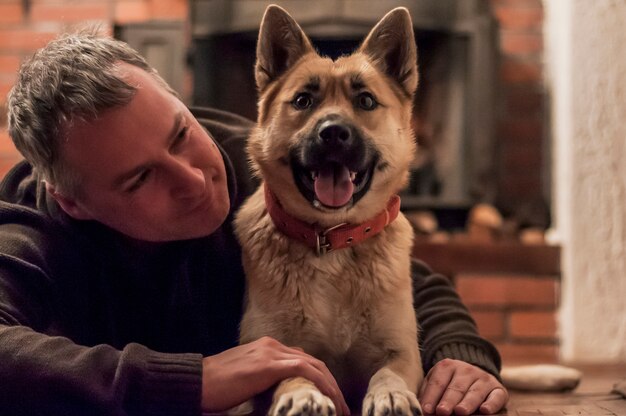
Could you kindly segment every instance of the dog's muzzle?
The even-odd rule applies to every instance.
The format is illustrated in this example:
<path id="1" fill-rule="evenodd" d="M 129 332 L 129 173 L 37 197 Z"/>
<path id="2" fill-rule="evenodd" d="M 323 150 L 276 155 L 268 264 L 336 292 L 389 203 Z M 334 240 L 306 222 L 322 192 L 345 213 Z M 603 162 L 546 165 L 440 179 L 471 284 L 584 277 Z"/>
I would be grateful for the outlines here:
<path id="1" fill-rule="evenodd" d="M 295 181 L 300 191 L 312 204 L 318 208 L 338 209 L 356 203 L 365 193 L 370 185 L 377 158 L 377 154 L 358 128 L 337 115 L 326 117 L 320 120 L 306 137 L 291 151 L 291 164 Z"/>

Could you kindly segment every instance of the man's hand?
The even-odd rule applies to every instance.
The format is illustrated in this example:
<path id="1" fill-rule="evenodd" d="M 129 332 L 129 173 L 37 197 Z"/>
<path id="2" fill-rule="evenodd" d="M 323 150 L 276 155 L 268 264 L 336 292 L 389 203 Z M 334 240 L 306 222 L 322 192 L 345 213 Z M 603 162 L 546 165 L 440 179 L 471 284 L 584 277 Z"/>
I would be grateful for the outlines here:
<path id="1" fill-rule="evenodd" d="M 287 378 L 301 376 L 313 382 L 319 390 L 333 401 L 338 415 L 349 415 L 349 410 L 335 379 L 323 362 L 305 353 L 300 348 L 290 348 L 271 338 L 265 337 L 256 341 L 233 348 L 216 355 L 204 358 L 203 363 L 202 390 L 202 410 L 206 412 L 224 411 L 242 403 Z"/>
<path id="2" fill-rule="evenodd" d="M 457 415 L 469 415 L 474 413 L 479 409 L 482 414 L 495 414 L 505 406 L 508 400 L 508 393 L 504 386 L 493 376 L 480 368 L 462 361 L 450 359 L 444 359 L 436 364 L 427 374 L 420 391 L 420 402 L 425 413 L 447 416 L 453 413 Z"/>

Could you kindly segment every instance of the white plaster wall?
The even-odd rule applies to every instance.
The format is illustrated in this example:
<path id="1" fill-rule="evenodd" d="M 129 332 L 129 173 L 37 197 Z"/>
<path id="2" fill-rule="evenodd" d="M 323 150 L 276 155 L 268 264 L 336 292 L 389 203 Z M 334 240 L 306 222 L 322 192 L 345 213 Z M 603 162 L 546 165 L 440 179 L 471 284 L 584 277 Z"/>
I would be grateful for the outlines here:
<path id="1" fill-rule="evenodd" d="M 552 102 L 553 176 L 554 238 L 563 248 L 563 277 L 560 320 L 561 351 L 563 361 L 613 363 L 626 362 L 626 0 L 544 0 L 546 15 L 546 73 Z"/>

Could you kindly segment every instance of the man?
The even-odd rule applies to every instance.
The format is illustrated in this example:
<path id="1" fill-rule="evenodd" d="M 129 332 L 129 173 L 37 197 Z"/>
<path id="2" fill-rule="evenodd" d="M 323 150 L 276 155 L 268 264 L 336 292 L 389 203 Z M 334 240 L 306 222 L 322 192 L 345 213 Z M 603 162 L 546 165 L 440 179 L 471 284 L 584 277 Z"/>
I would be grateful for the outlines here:
<path id="1" fill-rule="evenodd" d="M 9 134 L 27 162 L 19 163 L 5 178 L 0 188 L 0 411 L 4 414 L 192 415 L 226 410 L 265 390 L 286 377 L 303 376 L 312 380 L 334 402 L 339 414 L 349 412 L 336 383 L 324 364 L 298 349 L 267 338 L 237 347 L 237 327 L 241 314 L 245 287 L 239 249 L 231 229 L 232 214 L 253 188 L 245 163 L 244 144 L 251 122 L 234 115 L 202 108 L 191 113 L 140 55 L 121 42 L 89 34 L 75 34 L 53 41 L 22 66 L 8 102 Z M 508 395 L 497 379 L 500 358 L 492 346 L 477 336 L 473 322 L 447 281 L 416 262 L 414 270 L 416 312 L 421 323 L 424 365 L 428 375 L 420 397 L 426 412 L 468 414 L 479 408 L 485 413 L 494 413 L 505 405 Z"/>

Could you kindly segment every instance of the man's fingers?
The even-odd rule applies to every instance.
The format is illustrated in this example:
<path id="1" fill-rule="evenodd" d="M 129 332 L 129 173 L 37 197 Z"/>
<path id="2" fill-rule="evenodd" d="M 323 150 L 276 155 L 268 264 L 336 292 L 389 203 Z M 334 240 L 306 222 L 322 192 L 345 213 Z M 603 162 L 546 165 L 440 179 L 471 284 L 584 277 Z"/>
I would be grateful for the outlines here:
<path id="1" fill-rule="evenodd" d="M 480 407 L 480 412 L 483 414 L 494 414 L 498 412 L 505 406 L 507 402 L 509 397 L 508 393 L 504 388 L 498 387 L 490 392 L 483 404 Z"/>
<path id="2" fill-rule="evenodd" d="M 338 414 L 350 415 L 349 409 L 335 379 L 327 367 L 324 362 L 308 354 L 300 347 L 289 347 L 270 337 L 265 337 L 260 340 L 269 345 L 270 349 L 279 354 L 273 358 L 277 360 L 282 364 L 278 370 L 277 379 L 280 380 L 290 377 L 298 376 L 303 377 L 313 382 L 319 390 L 333 401 Z"/>
<path id="3" fill-rule="evenodd" d="M 203 410 L 220 411 L 226 409 L 251 397 L 265 390 L 278 382 L 291 377 L 303 377 L 314 383 L 320 391 L 332 400 L 338 414 L 349 414 L 349 410 L 335 379 L 323 362 L 305 353 L 299 348 L 291 348 L 270 337 L 264 337 L 225 351 L 219 354 L 205 358 L 203 362 L 203 389 L 201 403 Z M 214 380 L 221 380 L 217 384 Z"/>
<path id="4" fill-rule="evenodd" d="M 484 401 L 492 388 L 487 386 L 482 382 L 478 380 L 471 385 L 462 399 L 454 408 L 454 414 L 464 416 L 474 414 L 475 412 Z"/>
<path id="5" fill-rule="evenodd" d="M 453 373 L 454 372 L 442 365 L 441 368 L 432 368 L 424 382 L 424 386 L 420 398 L 423 410 L 428 414 L 434 414 L 436 406 L 445 392 L 447 386 L 449 385 L 452 378 Z"/>
<path id="6" fill-rule="evenodd" d="M 448 415 L 452 414 L 456 406 L 465 398 L 470 386 L 462 380 L 454 378 L 446 388 L 439 402 L 436 406 L 436 415 Z"/>

